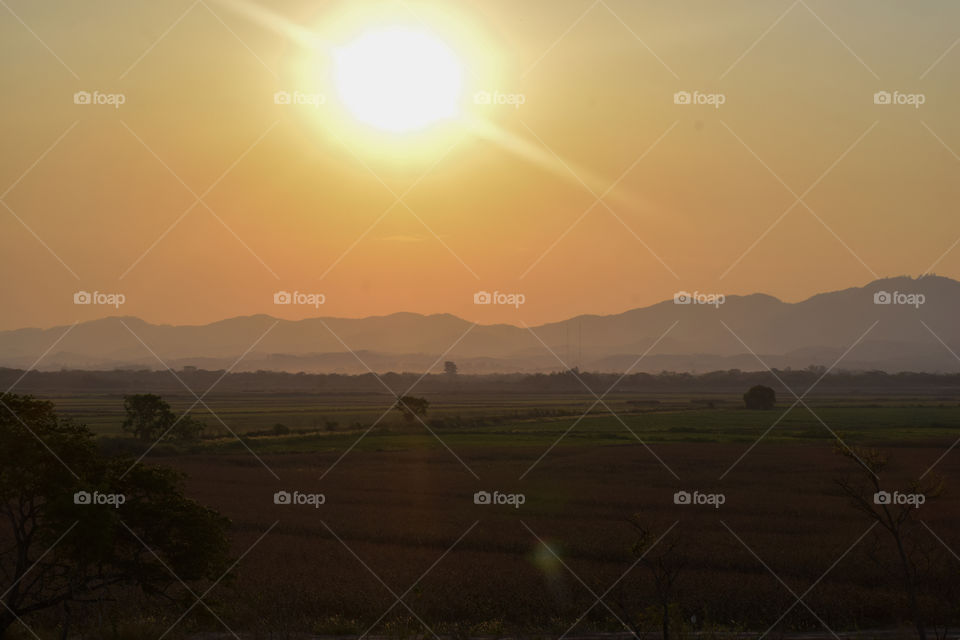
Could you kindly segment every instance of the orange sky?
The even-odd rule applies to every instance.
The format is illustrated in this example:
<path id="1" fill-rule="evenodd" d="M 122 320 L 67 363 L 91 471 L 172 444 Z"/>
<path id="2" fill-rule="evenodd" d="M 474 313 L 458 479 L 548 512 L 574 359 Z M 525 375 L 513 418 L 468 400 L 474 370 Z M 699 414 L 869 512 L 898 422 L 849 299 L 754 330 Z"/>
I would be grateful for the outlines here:
<path id="1" fill-rule="evenodd" d="M 0 8 L 0 83 L 4 87 L 0 128 L 0 246 L 4 261 L 2 329 L 57 325 L 119 313 L 111 306 L 73 304 L 76 290 L 124 293 L 122 313 L 161 323 L 203 323 L 254 312 L 294 318 L 318 314 L 355 317 L 403 311 L 450 313 L 481 322 L 540 323 L 582 313 L 613 313 L 669 298 L 679 289 L 741 294 L 762 291 L 790 301 L 888 276 L 933 271 L 960 279 L 960 247 L 947 252 L 960 236 L 960 125 L 957 121 L 960 6 L 949 2 L 724 2 L 659 3 L 522 1 L 426 2 L 389 3 L 398 20 L 428 25 L 467 65 L 465 99 L 481 89 L 523 95 L 524 105 L 468 105 L 468 117 L 500 133 L 480 136 L 461 122 L 399 137 L 363 128 L 338 107 L 336 89 L 325 83 L 324 62 L 286 34 L 222 2 L 8 2 L 11 12 Z M 370 3 L 272 2 L 279 21 L 335 39 L 352 29 L 383 24 L 383 8 Z M 328 97 L 321 107 L 274 104 L 273 92 L 302 88 Z M 522 307 L 473 304 L 478 289 L 525 295 Z M 273 304 L 276 290 L 324 294 L 322 307 Z M 124 105 L 76 105 L 71 96 L 79 90 L 124 94 Z M 922 106 L 873 104 L 879 90 L 924 95 Z M 678 91 L 723 94 L 723 106 L 674 104 Z M 623 175 L 617 187 L 585 215 L 600 194 Z M 383 213 L 415 182 L 404 202 Z M 348 14 L 351 27 L 335 27 Z"/>

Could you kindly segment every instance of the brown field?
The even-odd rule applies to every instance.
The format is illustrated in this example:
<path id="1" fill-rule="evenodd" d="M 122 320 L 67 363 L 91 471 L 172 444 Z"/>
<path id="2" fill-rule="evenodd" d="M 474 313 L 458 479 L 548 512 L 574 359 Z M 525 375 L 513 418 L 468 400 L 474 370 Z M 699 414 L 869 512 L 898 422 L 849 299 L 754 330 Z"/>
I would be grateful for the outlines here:
<path id="1" fill-rule="evenodd" d="M 241 556 L 274 522 L 278 523 L 239 563 L 229 579 L 210 592 L 209 603 L 234 630 L 281 637 L 287 632 L 357 634 L 369 629 L 404 592 L 403 602 L 437 634 L 480 635 L 533 632 L 556 638 L 583 617 L 574 632 L 624 630 L 616 618 L 629 619 L 654 632 L 657 627 L 650 573 L 641 564 L 630 570 L 634 535 L 626 519 L 637 512 L 656 529 L 680 540 L 687 562 L 675 608 L 687 631 L 766 630 L 797 601 L 785 585 L 804 600 L 778 623 L 774 632 L 815 631 L 833 631 L 907 628 L 905 599 L 895 580 L 892 548 L 872 532 L 844 556 L 871 523 L 841 497 L 834 480 L 857 470 L 822 441 L 813 444 L 761 442 L 722 482 L 717 479 L 748 447 L 742 443 L 658 443 L 653 447 L 681 479 L 673 478 L 642 445 L 557 447 L 523 481 L 517 479 L 544 450 L 539 446 L 480 446 L 457 451 L 481 479 L 477 480 L 441 445 L 407 450 L 353 450 L 321 481 L 341 452 L 265 455 L 279 482 L 248 453 L 182 456 L 163 460 L 187 473 L 189 494 L 232 518 L 235 552 Z M 924 608 L 935 622 L 958 621 L 955 584 L 960 561 L 918 523 L 917 536 L 935 566 L 925 587 Z M 893 448 L 885 482 L 892 490 L 924 472 L 948 447 L 948 441 Z M 917 516 L 950 547 L 960 550 L 960 499 L 948 481 L 943 495 L 921 507 Z M 412 613 L 399 603 L 375 626 L 376 635 L 431 635 Z M 719 508 L 673 505 L 673 492 L 679 489 L 724 492 L 727 502 Z M 279 489 L 324 493 L 327 503 L 320 507 L 273 505 L 273 493 Z M 524 492 L 527 502 L 519 508 L 473 504 L 474 491 Z M 957 455 L 947 455 L 935 470 L 949 479 L 960 471 Z M 198 607 L 193 625 L 223 627 Z M 596 599 L 622 577 L 600 605 Z"/>

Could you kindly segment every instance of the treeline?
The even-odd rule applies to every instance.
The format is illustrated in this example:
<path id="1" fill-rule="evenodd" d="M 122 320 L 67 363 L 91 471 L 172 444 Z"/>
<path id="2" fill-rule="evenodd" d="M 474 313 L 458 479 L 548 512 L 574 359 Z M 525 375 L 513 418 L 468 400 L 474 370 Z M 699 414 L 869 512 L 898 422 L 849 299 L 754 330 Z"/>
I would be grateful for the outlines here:
<path id="1" fill-rule="evenodd" d="M 778 378 L 794 389 L 805 390 L 816 383 L 816 392 L 851 393 L 892 392 L 928 395 L 960 393 L 960 373 L 942 374 L 907 372 L 892 374 L 881 371 L 839 371 L 827 373 L 823 367 L 812 367 L 800 370 L 745 371 L 735 369 L 698 374 L 670 372 L 628 374 L 618 382 L 622 374 L 572 371 L 530 374 L 474 374 L 430 373 L 415 385 L 419 393 L 448 393 L 452 391 L 467 393 L 529 394 L 534 393 L 578 393 L 584 391 L 583 383 L 600 394 L 616 383 L 618 391 L 635 393 L 654 392 L 742 393 L 744 389 L 760 384 L 780 388 Z M 25 372 L 18 369 L 0 368 L 0 384 L 5 388 L 14 385 L 19 393 L 134 393 L 146 389 L 154 393 L 186 393 L 185 385 L 199 393 L 215 385 L 217 392 L 368 394 L 385 392 L 384 383 L 397 392 L 405 391 L 422 377 L 417 373 L 396 373 L 351 375 L 294 373 L 270 371 L 242 372 L 188 368 L 176 371 L 130 370 L 97 371 L 75 370 Z"/>

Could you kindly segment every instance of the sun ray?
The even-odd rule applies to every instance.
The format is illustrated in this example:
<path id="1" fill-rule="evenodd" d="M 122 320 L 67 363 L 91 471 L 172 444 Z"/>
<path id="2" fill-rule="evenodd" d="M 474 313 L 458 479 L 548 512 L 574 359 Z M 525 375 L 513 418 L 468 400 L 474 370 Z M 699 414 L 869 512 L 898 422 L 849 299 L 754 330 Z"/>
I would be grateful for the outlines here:
<path id="1" fill-rule="evenodd" d="M 476 138 L 496 145 L 503 150 L 527 161 L 570 183 L 587 189 L 596 197 L 647 215 L 658 215 L 657 207 L 646 199 L 627 191 L 614 179 L 605 177 L 560 155 L 536 140 L 520 136 L 476 113 L 456 112 L 448 91 L 444 92 L 442 99 L 432 114 L 413 116 L 409 110 L 422 108 L 426 101 L 412 100 L 399 105 L 404 113 L 392 114 L 387 111 L 389 104 L 381 104 L 386 94 L 370 86 L 373 80 L 387 78 L 386 90 L 395 85 L 389 73 L 372 73 L 366 82 L 344 81 L 341 75 L 338 92 L 347 104 L 347 109 L 360 119 L 388 133 L 402 133 L 426 128 L 432 123 L 457 115 L 465 128 Z M 337 78 L 337 60 L 354 47 L 360 45 L 354 61 L 345 66 L 363 69 L 384 50 L 390 50 L 390 39 L 415 41 L 420 34 L 411 35 L 414 30 L 384 28 L 370 31 L 344 46 L 339 46 L 334 41 L 259 4 L 248 0 L 215 0 L 265 28 L 277 32 L 299 46 L 325 57 L 332 63 Z M 443 51 L 442 46 L 421 43 L 419 54 L 412 57 L 429 57 Z M 449 70 L 448 87 L 456 87 L 457 93 L 466 93 L 459 84 L 462 74 Z M 376 44 L 377 37 L 385 37 L 388 42 Z M 351 70 L 340 66 L 340 74 Z M 373 44 L 366 41 L 367 36 L 373 38 Z"/>

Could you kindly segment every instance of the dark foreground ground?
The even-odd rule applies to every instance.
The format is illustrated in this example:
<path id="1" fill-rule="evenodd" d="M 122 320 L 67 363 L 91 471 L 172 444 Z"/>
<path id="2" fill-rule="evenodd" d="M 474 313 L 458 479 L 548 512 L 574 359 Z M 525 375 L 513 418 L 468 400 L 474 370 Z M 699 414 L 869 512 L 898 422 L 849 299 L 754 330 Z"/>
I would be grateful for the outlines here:
<path id="1" fill-rule="evenodd" d="M 250 400 L 211 397 L 209 406 L 229 424 L 246 424 L 243 442 L 230 435 L 181 451 L 161 445 L 145 460 L 184 471 L 189 495 L 229 516 L 236 566 L 183 617 L 168 605 L 154 606 L 131 594 L 87 609 L 78 624 L 105 638 L 429 638 L 618 638 L 629 627 L 645 638 L 659 638 L 666 599 L 673 638 L 915 638 L 896 549 L 882 530 L 850 505 L 836 481 L 867 479 L 859 465 L 835 452 L 832 430 L 854 446 L 879 446 L 891 460 L 881 477 L 883 488 L 904 493 L 918 476 L 943 477 L 943 493 L 910 513 L 906 540 L 931 637 L 954 637 L 960 616 L 960 456 L 950 449 L 960 434 L 960 409 L 955 398 L 828 398 L 812 405 L 814 410 L 748 412 L 736 408 L 736 398 L 681 399 L 657 405 L 623 396 L 609 399 L 620 417 L 599 413 L 577 423 L 587 397 L 489 407 L 463 399 L 454 409 L 440 401 L 431 409 L 431 429 L 390 417 L 366 431 L 390 400 L 382 397 L 320 407 L 302 398 L 303 411 L 270 397 L 260 412 Z M 677 491 L 723 494 L 721 506 L 674 504 Z M 522 505 L 474 504 L 477 491 L 523 494 Z M 274 504 L 278 491 L 324 496 L 320 506 Z M 283 405 L 294 432 L 281 437 L 260 435 L 276 422 L 272 408 Z M 113 440 L 117 425 L 106 421 L 96 429 L 134 457 L 146 448 L 142 443 Z M 638 523 L 661 541 L 638 562 Z M 657 588 L 657 562 L 679 571 L 668 590 Z M 60 400 L 84 411 L 113 399 Z M 542 407 L 561 415 L 534 417 Z"/>
<path id="2" fill-rule="evenodd" d="M 260 540 L 238 564 L 233 581 L 212 591 L 210 601 L 230 626 L 245 631 L 339 633 L 428 633 L 418 617 L 439 634 L 495 635 L 540 630 L 548 637 L 597 630 L 617 631 L 621 620 L 655 633 L 659 619 L 651 571 L 630 552 L 637 535 L 627 519 L 635 513 L 658 536 L 670 529 L 662 543 L 677 541 L 676 555 L 684 564 L 674 599 L 674 614 L 686 632 L 772 630 L 774 637 L 787 632 L 895 628 L 905 623 L 906 611 L 890 544 L 874 530 L 862 538 L 871 522 L 850 507 L 833 481 L 858 471 L 824 444 L 760 444 L 722 480 L 718 479 L 745 450 L 743 444 L 659 443 L 654 450 L 680 478 L 675 478 L 641 445 L 557 447 L 522 480 L 517 480 L 542 451 L 524 448 L 475 447 L 457 452 L 479 480 L 440 444 L 427 450 L 353 451 L 324 476 L 339 454 L 288 454 L 263 457 L 280 481 L 247 453 L 167 460 L 188 474 L 191 493 L 232 518 L 238 555 Z M 917 511 L 925 542 L 959 548 L 960 497 L 949 490 Z M 956 614 L 954 594 L 944 592 L 960 573 L 960 560 L 933 545 L 937 566 L 930 576 L 927 610 L 947 619 Z M 943 452 L 943 445 L 892 448 L 889 487 L 906 487 L 909 477 L 922 474 Z M 275 490 L 323 493 L 327 502 L 319 508 L 272 504 Z M 677 490 L 723 493 L 727 502 L 718 507 L 673 504 Z M 523 506 L 474 505 L 473 494 L 480 490 L 525 494 Z M 955 457 L 947 456 L 936 471 L 952 478 L 960 471 Z"/>

